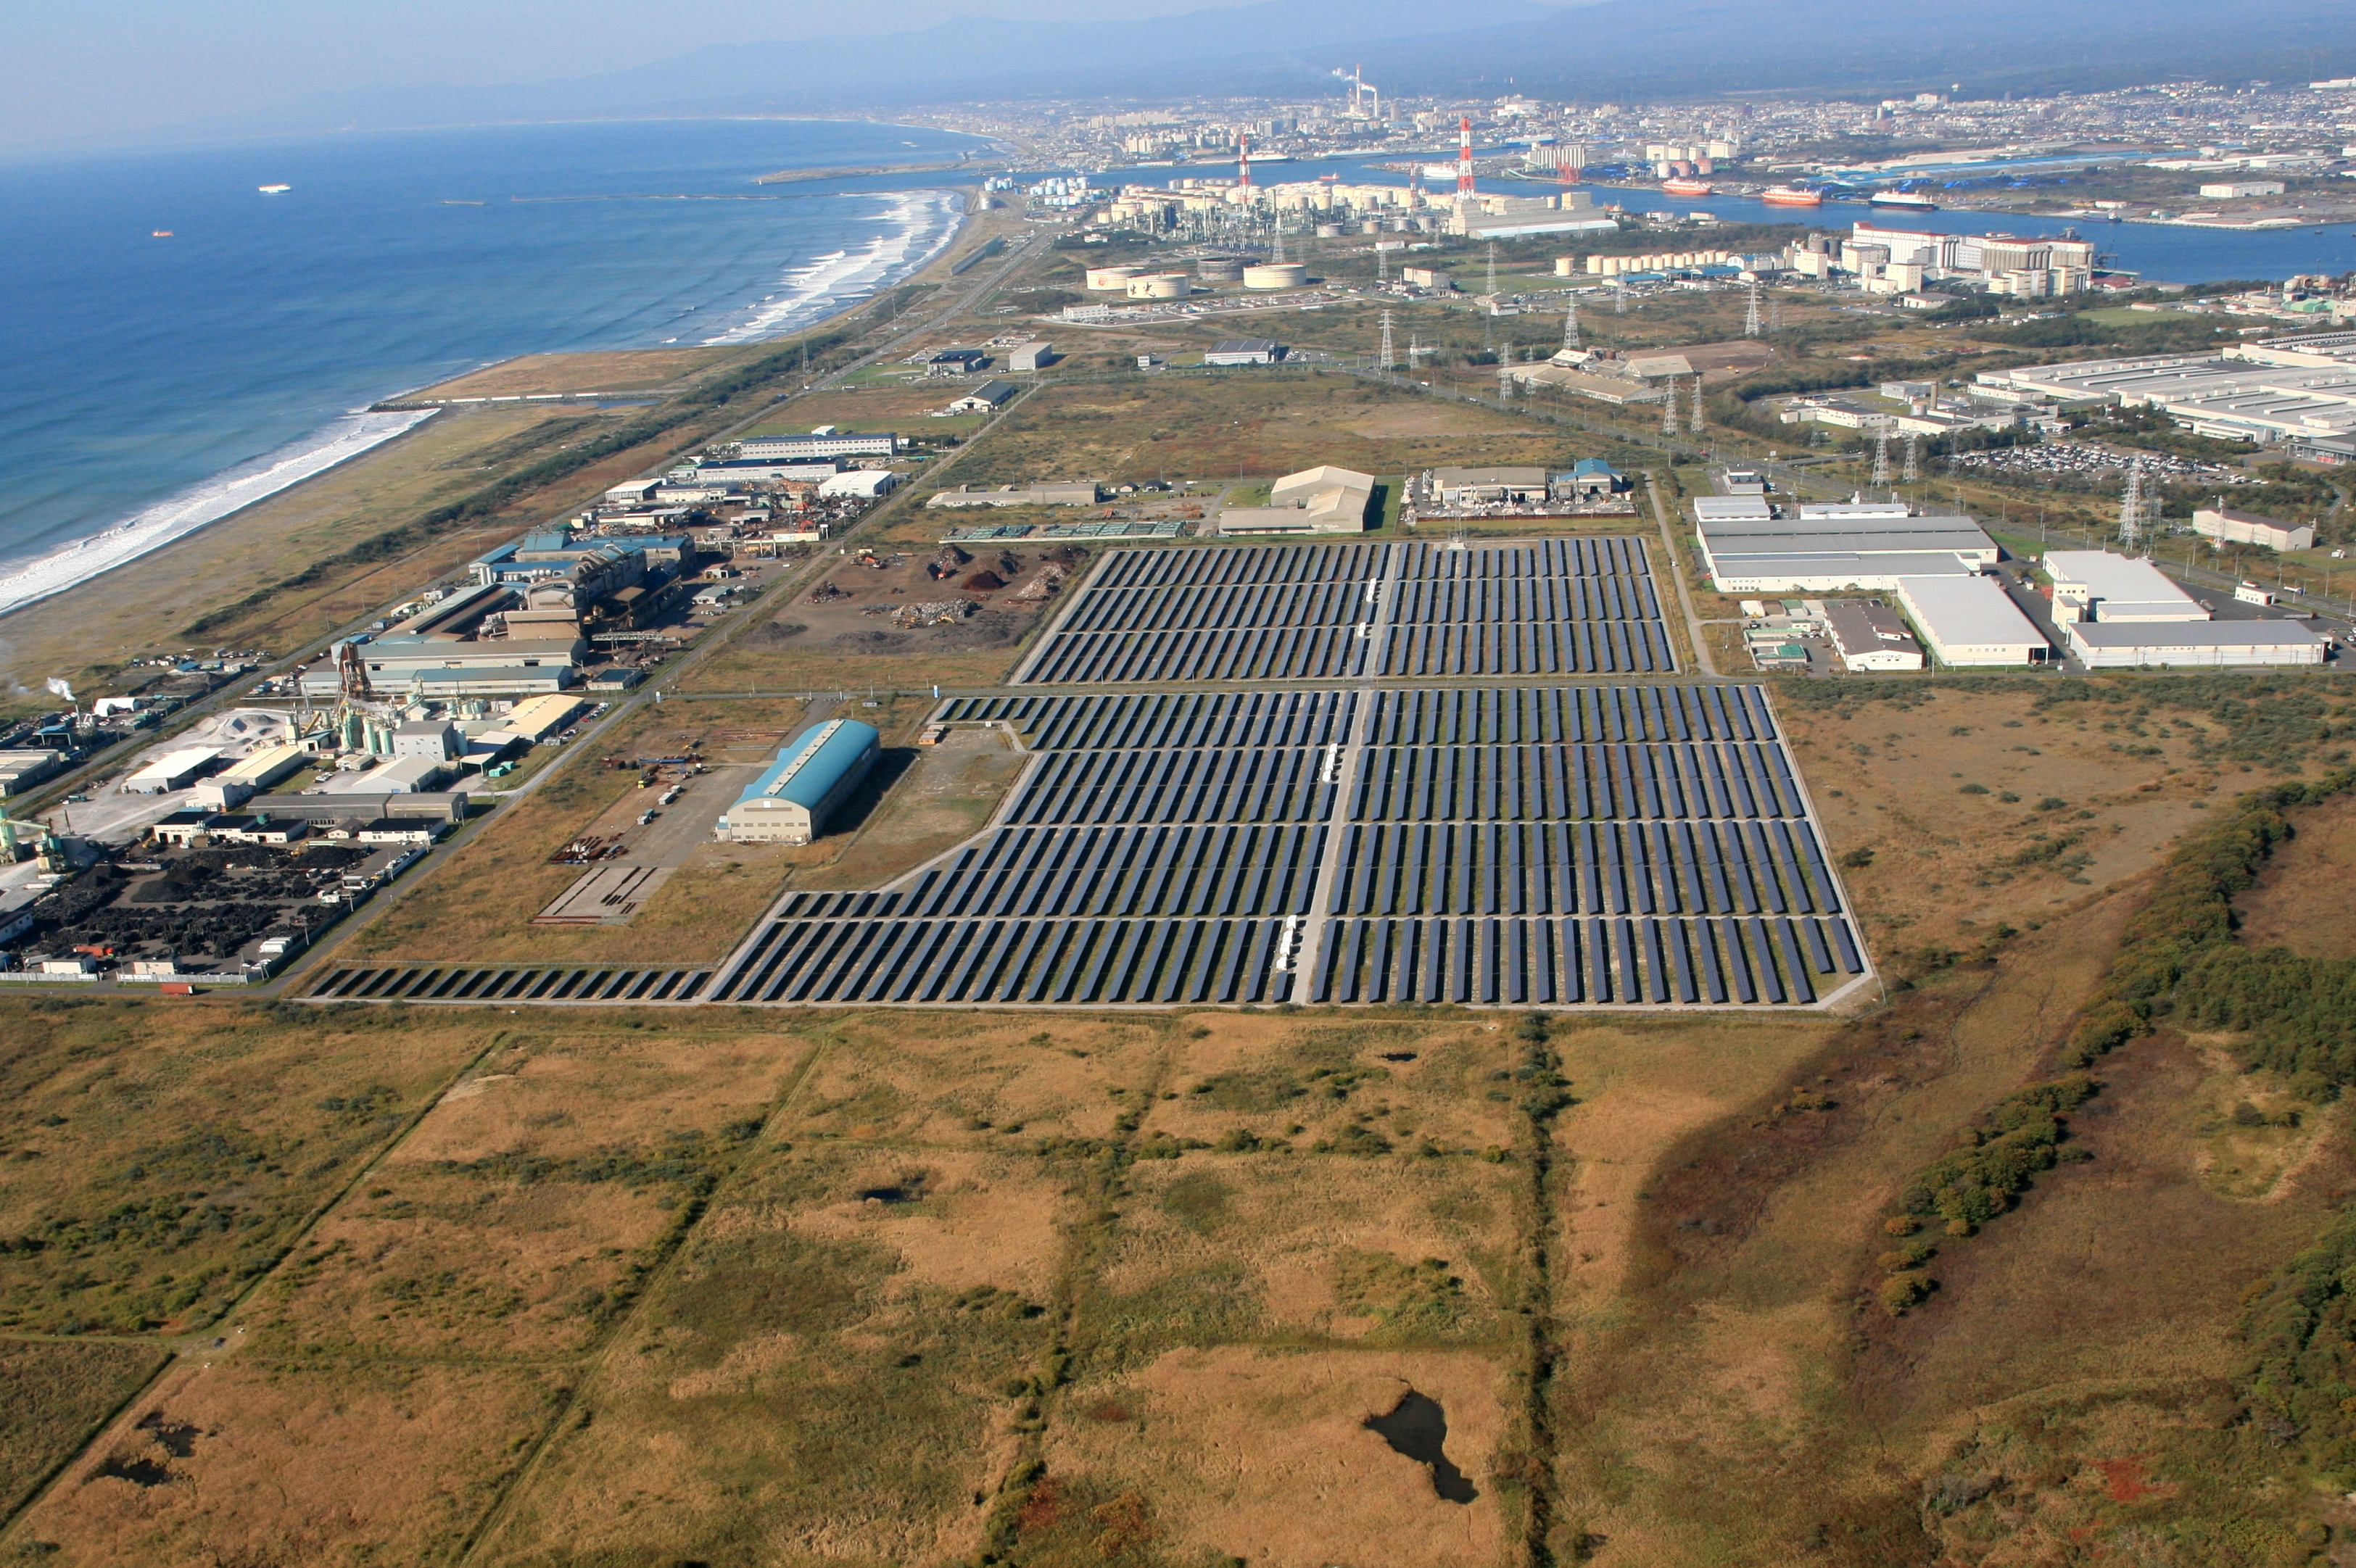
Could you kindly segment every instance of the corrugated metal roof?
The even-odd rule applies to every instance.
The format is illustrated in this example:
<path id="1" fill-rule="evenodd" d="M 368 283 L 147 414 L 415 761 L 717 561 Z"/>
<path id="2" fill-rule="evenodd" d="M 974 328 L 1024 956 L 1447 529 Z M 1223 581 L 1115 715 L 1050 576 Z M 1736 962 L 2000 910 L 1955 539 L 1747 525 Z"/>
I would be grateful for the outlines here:
<path id="1" fill-rule="evenodd" d="M 853 720 L 832 720 L 806 731 L 781 751 L 777 761 L 740 795 L 739 806 L 758 800 L 783 802 L 814 809 L 867 750 L 880 741 L 880 734 L 873 727 Z"/>

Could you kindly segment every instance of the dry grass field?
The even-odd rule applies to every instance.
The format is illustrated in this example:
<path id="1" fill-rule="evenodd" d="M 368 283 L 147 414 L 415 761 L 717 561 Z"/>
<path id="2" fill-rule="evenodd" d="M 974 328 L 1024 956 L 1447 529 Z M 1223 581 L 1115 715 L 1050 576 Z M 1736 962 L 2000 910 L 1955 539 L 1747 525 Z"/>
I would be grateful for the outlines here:
<path id="1" fill-rule="evenodd" d="M 1877 942 L 1900 949 L 1970 945 L 1997 925 L 2056 919 L 2093 892 L 2117 886 L 2153 866 L 2173 840 L 2240 787 L 2238 773 L 2194 760 L 2193 741 L 2216 725 L 2197 716 L 2170 714 L 2127 732 L 2125 720 L 2088 703 L 2039 706 L 2040 688 L 2026 684 L 1996 692 L 1925 688 L 1916 703 L 1817 704 L 1779 698 L 1778 708 L 1837 856 Z"/>
<path id="2" fill-rule="evenodd" d="M 425 388 L 412 395 L 422 400 L 614 391 L 647 392 L 674 390 L 711 374 L 734 367 L 766 351 L 766 346 L 752 345 L 729 347 L 680 347 L 526 355 Z"/>
<path id="3" fill-rule="evenodd" d="M 1595 439 L 1459 404 L 1439 409 L 1428 400 L 1336 375 L 1163 379 L 1139 385 L 1050 387 L 1030 400 L 957 467 L 951 478 L 969 484 L 996 485 L 1044 478 L 1091 478 L 1112 483 L 1161 479 L 1277 475 L 1325 463 L 1387 477 L 1440 464 L 1544 464 L 1560 467 L 1598 449 Z"/>
<path id="4" fill-rule="evenodd" d="M 2356 799 L 2345 795 L 2291 814 L 2296 837 L 2276 848 L 2256 884 L 2236 899 L 2242 942 L 2251 946 L 2284 945 L 2314 957 L 2356 957 L 2356 904 L 2351 904 L 2351 890 L 2356 887 Z"/>
<path id="5" fill-rule="evenodd" d="M 153 1345 L 18 1339 L 0 1341 L 0 1510 L 13 1510 L 51 1469 L 75 1456 L 103 1420 L 164 1363 L 164 1352 Z"/>

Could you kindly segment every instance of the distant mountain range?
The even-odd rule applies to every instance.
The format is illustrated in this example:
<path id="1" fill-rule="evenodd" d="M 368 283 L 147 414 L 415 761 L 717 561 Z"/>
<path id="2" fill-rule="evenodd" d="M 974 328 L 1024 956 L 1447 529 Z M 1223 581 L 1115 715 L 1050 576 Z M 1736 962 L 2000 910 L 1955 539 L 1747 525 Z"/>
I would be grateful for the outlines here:
<path id="1" fill-rule="evenodd" d="M 1299 97 L 1339 93 L 1333 69 L 1359 64 L 1387 95 L 1494 98 L 1513 91 L 1590 102 L 1788 93 L 1874 97 L 1960 85 L 1970 98 L 2093 91 L 2173 79 L 2300 81 L 2356 72 L 2356 0 L 1960 0 L 1944 6 L 1763 5 L 1734 0 L 1605 0 L 1586 5 L 1488 0 L 1451 10 L 1419 0 L 1372 0 L 1341 8 L 1317 0 L 1263 0 L 1150 20 L 1056 25 L 962 19 L 915 33 L 808 37 L 712 47 L 622 71 L 562 81 L 475 88 L 414 88 L 321 97 L 224 130 L 304 130 L 532 119 L 730 113 L 841 113 L 918 105 L 1050 99 L 1087 103 L 1236 96 Z"/>

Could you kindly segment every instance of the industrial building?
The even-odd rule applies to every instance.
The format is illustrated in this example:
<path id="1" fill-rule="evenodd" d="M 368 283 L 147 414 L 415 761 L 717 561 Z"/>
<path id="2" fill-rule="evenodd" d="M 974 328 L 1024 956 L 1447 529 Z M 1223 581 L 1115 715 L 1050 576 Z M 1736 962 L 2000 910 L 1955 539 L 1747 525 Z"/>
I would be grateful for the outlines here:
<path id="1" fill-rule="evenodd" d="M 1901 503 L 1841 503 L 1804 505 L 1797 517 L 1778 517 L 1763 496 L 1701 496 L 1694 502 L 1701 558 L 1717 591 L 1722 593 L 1817 592 L 1847 590 L 1890 592 L 1903 575 L 1966 578 L 2000 559 L 1998 548 L 1968 516 L 1916 517 Z"/>
<path id="2" fill-rule="evenodd" d="M 2356 332 L 2336 332 L 2238 343 L 2212 355 L 2167 355 L 2072 362 L 1978 373 L 1977 380 L 1988 388 L 2074 401 L 2098 401 L 2159 408 L 2194 433 L 2258 443 L 2356 436 Z"/>
<path id="3" fill-rule="evenodd" d="M 2222 542 L 2257 545 L 2278 552 L 2313 549 L 2316 532 L 2310 524 L 2287 524 L 2278 519 L 2219 506 L 2194 509 L 2191 518 L 2195 534 Z"/>
<path id="4" fill-rule="evenodd" d="M 2045 659 L 2051 645 L 1995 579 L 1973 573 L 1967 576 L 1905 577 L 1897 580 L 1891 591 L 1920 635 L 1922 644 L 1940 664 L 1952 667 L 2023 667 Z"/>
<path id="5" fill-rule="evenodd" d="M 737 443 L 737 454 L 741 459 L 780 462 L 842 456 L 893 455 L 904 444 L 903 438 L 892 432 L 841 432 L 828 425 L 806 434 L 785 434 L 745 437 Z"/>
<path id="6" fill-rule="evenodd" d="M 1481 239 L 1499 239 L 1547 234 L 1617 230 L 1615 215 L 1598 208 L 1590 191 L 1576 187 L 1556 196 L 1531 197 L 1475 194 L 1454 203 L 1446 229 L 1452 235 Z"/>
<path id="7" fill-rule="evenodd" d="M 2103 550 L 2050 550 L 2041 562 L 2052 583 L 2056 620 L 2110 623 L 2206 621 L 2211 613 L 2147 560 L 2131 559 Z"/>
<path id="8" fill-rule="evenodd" d="M 317 758 L 317 753 L 305 745 L 283 744 L 261 749 L 214 776 L 197 780 L 194 795 L 198 805 L 214 811 L 234 810 L 258 793 L 281 782 Z"/>
<path id="9" fill-rule="evenodd" d="M 1551 478 L 1543 466 L 1513 466 L 1505 467 L 1440 467 L 1432 471 L 1432 485 L 1441 505 L 1448 507 L 1526 504 L 1551 499 Z"/>
<path id="10" fill-rule="evenodd" d="M 1044 341 L 1034 341 L 1013 347 L 1009 354 L 1009 368 L 1015 371 L 1036 371 L 1054 362 L 1057 357 L 1049 343 Z"/>
<path id="11" fill-rule="evenodd" d="M 1013 384 L 1001 379 L 992 379 L 983 382 L 946 405 L 945 412 L 951 415 L 992 412 L 1013 396 L 1018 389 Z"/>
<path id="12" fill-rule="evenodd" d="M 1602 458 L 1586 458 L 1576 461 L 1569 471 L 1553 475 L 1549 482 L 1549 492 L 1553 500 L 1569 502 L 1592 502 L 1605 500 L 1632 487 L 1631 481 Z"/>
<path id="13" fill-rule="evenodd" d="M 899 475 L 891 470 L 850 470 L 834 475 L 819 485 L 817 495 L 825 498 L 857 498 L 873 500 L 888 494 L 897 485 Z"/>
<path id="14" fill-rule="evenodd" d="M 302 820 L 316 827 L 342 823 L 371 822 L 386 818 L 455 823 L 465 819 L 469 796 L 462 792 L 431 792 L 396 793 L 370 791 L 324 795 L 283 795 L 254 797 L 245 804 L 255 816 Z"/>
<path id="15" fill-rule="evenodd" d="M 927 374 L 938 377 L 973 374 L 990 364 L 988 357 L 980 348 L 951 347 L 934 354 L 926 361 Z"/>
<path id="16" fill-rule="evenodd" d="M 220 753 L 212 748 L 188 748 L 174 751 L 150 762 L 125 778 L 121 786 L 123 794 L 162 794 L 187 788 L 218 760 Z"/>
<path id="17" fill-rule="evenodd" d="M 1219 534 L 1354 533 L 1364 531 L 1376 480 L 1370 475 L 1329 464 L 1281 477 L 1272 485 L 1269 500 L 1264 507 L 1223 507 L 1218 517 Z"/>
<path id="18" fill-rule="evenodd" d="M 0 799 L 24 793 L 57 773 L 63 764 L 64 753 L 52 750 L 11 750 L 0 752 Z"/>
<path id="19" fill-rule="evenodd" d="M 1275 364 L 1284 357 L 1287 349 L 1282 346 L 1267 339 L 1232 339 L 1220 341 L 1204 355 L 1204 365 L 1213 367 L 1229 367 Z"/>
<path id="20" fill-rule="evenodd" d="M 849 797 L 872 767 L 880 751 L 880 733 L 872 726 L 851 720 L 833 720 L 810 728 L 781 750 L 777 761 L 749 785 L 715 827 L 719 836 L 732 842 L 809 843 L 823 831 L 829 816 Z"/>
<path id="21" fill-rule="evenodd" d="M 2071 652 L 2093 668 L 2322 665 L 2327 639 L 2307 626 L 2289 620 L 2255 619 L 2215 621 L 2066 622 L 2062 627 Z"/>
<path id="22" fill-rule="evenodd" d="M 929 507 L 958 508 L 974 507 L 1063 506 L 1094 506 L 1099 499 L 1099 486 L 1093 481 L 1056 482 L 1049 481 L 1023 486 L 1005 485 L 993 490 L 963 486 L 937 493 L 925 503 Z"/>
<path id="23" fill-rule="evenodd" d="M 1926 665 L 1922 648 L 1908 631 L 1901 618 L 1888 607 L 1875 603 L 1840 602 L 1826 606 L 1825 624 L 1846 668 L 1856 672 L 1919 671 Z"/>

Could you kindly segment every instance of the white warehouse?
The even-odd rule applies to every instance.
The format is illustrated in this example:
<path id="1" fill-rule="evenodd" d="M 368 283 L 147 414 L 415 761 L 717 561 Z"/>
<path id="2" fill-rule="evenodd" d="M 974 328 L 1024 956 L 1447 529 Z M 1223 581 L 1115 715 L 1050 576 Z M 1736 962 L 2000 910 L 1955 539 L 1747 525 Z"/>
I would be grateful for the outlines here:
<path id="1" fill-rule="evenodd" d="M 2104 550 L 2051 550 L 2044 556 L 2042 565 L 2052 581 L 2056 621 L 2177 623 L 2208 621 L 2211 613 L 2147 560 L 2132 559 Z"/>
<path id="2" fill-rule="evenodd" d="M 1941 665 L 1955 667 L 2022 667 L 2041 660 L 2051 645 L 1995 580 L 1979 574 L 1966 577 L 1911 577 L 1899 580 L 1893 592 L 1921 635 L 1922 645 Z"/>

